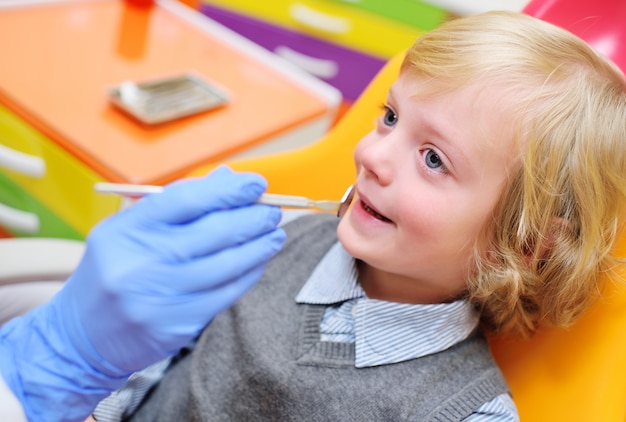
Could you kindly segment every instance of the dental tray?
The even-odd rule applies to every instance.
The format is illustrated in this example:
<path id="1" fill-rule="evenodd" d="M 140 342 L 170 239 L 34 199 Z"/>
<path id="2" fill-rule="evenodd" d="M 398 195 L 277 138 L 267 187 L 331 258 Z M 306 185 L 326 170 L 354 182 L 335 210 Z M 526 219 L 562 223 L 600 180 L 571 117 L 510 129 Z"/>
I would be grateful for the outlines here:
<path id="1" fill-rule="evenodd" d="M 147 124 L 157 124 L 213 109 L 225 105 L 228 101 L 227 95 L 215 86 L 191 74 L 177 76 L 137 83 L 130 81 L 125 82 L 109 90 L 109 98 L 114 104 L 133 116 L 140 121 Z"/>

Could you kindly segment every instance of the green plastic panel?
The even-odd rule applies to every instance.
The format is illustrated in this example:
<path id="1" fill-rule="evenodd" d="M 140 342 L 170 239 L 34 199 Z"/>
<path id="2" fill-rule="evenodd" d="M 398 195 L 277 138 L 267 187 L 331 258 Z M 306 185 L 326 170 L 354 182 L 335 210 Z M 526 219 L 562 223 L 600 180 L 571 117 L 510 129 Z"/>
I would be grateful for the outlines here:
<path id="1" fill-rule="evenodd" d="M 11 234 L 16 237 L 45 237 L 62 238 L 78 240 L 84 240 L 84 237 L 76 230 L 57 216 L 42 204 L 23 190 L 10 179 L 0 172 L 0 203 L 5 205 L 22 211 L 31 212 L 38 216 L 40 223 L 40 230 L 36 233 L 27 233 L 18 231 L 4 226 L 3 230 Z"/>
<path id="2" fill-rule="evenodd" d="M 341 3 L 368 11 L 384 17 L 428 31 L 435 28 L 449 18 L 450 14 L 448 11 L 437 6 L 413 0 L 326 0 L 330 2 Z"/>

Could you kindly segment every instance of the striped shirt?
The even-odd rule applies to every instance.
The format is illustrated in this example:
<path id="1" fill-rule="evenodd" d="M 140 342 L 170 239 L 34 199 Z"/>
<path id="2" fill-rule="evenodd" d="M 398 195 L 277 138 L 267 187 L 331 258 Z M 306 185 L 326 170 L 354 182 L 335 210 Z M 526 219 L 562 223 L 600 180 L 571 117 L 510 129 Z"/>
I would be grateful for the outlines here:
<path id="1" fill-rule="evenodd" d="M 396 363 L 443 351 L 467 338 L 478 327 L 479 315 L 467 301 L 438 304 L 406 304 L 369 299 L 358 283 L 353 258 L 337 242 L 322 259 L 296 297 L 296 302 L 309 304 L 328 305 L 322 320 L 320 330 L 323 341 L 355 342 L 355 366 L 361 368 Z M 509 394 L 503 394 L 480 407 L 466 421 L 477 422 L 494 421 L 519 421 L 517 411 Z"/>

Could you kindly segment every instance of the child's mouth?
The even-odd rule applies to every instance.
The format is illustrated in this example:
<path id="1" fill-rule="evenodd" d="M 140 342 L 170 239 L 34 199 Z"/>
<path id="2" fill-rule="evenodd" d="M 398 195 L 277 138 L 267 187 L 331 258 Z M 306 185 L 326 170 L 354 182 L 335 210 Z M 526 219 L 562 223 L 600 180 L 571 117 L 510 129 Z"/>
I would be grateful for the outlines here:
<path id="1" fill-rule="evenodd" d="M 389 219 L 376 211 L 367 204 L 365 202 L 361 201 L 364 210 L 369 213 L 369 214 L 382 221 L 388 223 L 392 223 L 392 220 Z"/>

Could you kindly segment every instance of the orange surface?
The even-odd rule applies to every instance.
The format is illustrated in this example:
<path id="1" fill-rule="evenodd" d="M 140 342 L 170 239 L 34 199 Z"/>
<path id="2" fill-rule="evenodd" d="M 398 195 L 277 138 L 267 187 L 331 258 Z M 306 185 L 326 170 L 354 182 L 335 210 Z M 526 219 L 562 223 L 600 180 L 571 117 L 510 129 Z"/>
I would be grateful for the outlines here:
<path id="1" fill-rule="evenodd" d="M 228 42 L 199 29 L 175 14 L 159 6 L 139 7 L 117 0 L 103 1 L 73 2 L 4 9 L 0 9 L 0 101 L 108 180 L 138 183 L 162 183 L 178 177 L 197 165 L 216 161 L 328 114 L 328 105 L 321 99 L 272 68 L 232 47 Z M 142 125 L 109 103 L 106 90 L 126 80 L 140 81 L 188 72 L 193 72 L 225 89 L 231 97 L 229 106 L 154 127 Z"/>
<path id="2" fill-rule="evenodd" d="M 6 238 L 10 238 L 14 237 L 14 236 L 2 227 L 0 225 L 0 239 Z"/>
<path id="3" fill-rule="evenodd" d="M 522 421 L 581 421 L 622 422 L 626 419 L 626 268 L 623 264 L 604 278 L 601 298 L 569 329 L 545 329 L 528 340 L 506 336 L 496 336 L 491 339 L 492 348 L 497 361 L 502 368 L 512 391 Z M 626 230 L 621 235 L 616 246 L 618 256 L 626 257 Z"/>

